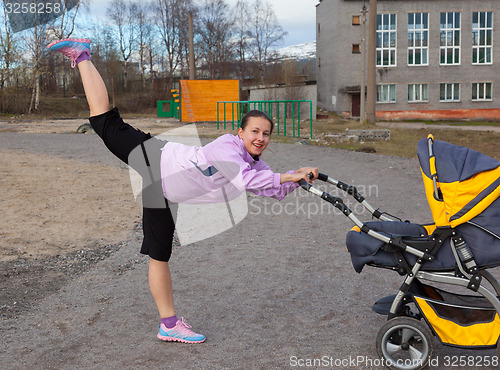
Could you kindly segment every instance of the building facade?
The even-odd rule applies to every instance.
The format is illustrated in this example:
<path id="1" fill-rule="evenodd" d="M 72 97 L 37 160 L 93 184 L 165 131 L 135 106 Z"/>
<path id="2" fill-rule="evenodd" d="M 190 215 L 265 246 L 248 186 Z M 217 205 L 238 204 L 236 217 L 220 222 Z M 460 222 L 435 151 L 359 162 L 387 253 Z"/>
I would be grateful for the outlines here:
<path id="1" fill-rule="evenodd" d="M 500 120 L 500 107 L 496 102 L 500 97 L 500 27 L 495 27 L 497 8 L 500 4 L 497 0 L 377 0 L 376 68 L 377 119 L 479 119 Z M 363 5 L 369 13 L 369 0 L 320 0 L 316 9 L 316 27 L 318 107 L 347 116 L 360 116 L 360 88 L 366 79 L 367 62 L 365 58 L 365 79 L 362 72 L 362 57 L 366 58 L 368 45 L 368 13 L 364 24 Z M 366 25 L 366 42 L 363 47 L 363 29 Z"/>

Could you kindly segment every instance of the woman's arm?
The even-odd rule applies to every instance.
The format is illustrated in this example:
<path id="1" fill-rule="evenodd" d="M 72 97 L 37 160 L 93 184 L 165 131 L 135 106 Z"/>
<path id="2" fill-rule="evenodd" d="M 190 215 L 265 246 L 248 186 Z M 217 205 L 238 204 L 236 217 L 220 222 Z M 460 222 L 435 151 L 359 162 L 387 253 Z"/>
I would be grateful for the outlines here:
<path id="1" fill-rule="evenodd" d="M 281 174 L 280 178 L 280 182 L 281 184 L 287 182 L 297 182 L 303 179 L 310 183 L 318 177 L 318 169 L 316 168 L 304 167 L 306 168 L 301 168 L 297 170 L 293 173 Z M 309 174 L 313 173 L 313 178 L 309 178 Z"/>
<path id="2" fill-rule="evenodd" d="M 301 179 L 308 181 L 312 181 L 307 177 L 309 173 L 313 173 L 313 179 L 316 179 L 318 175 L 318 170 L 314 168 L 300 168 L 294 173 L 291 171 L 285 174 L 274 173 L 271 169 L 265 162 L 261 160 L 254 162 L 252 166 L 248 162 L 243 159 L 248 154 L 245 148 L 239 145 L 237 141 L 232 138 L 232 135 L 224 135 L 204 147 L 204 152 L 206 157 L 210 164 L 217 168 L 218 174 L 223 176 L 235 186 L 241 190 L 247 190 L 262 196 L 271 197 L 281 200 L 288 194 L 298 187 L 297 182 Z"/>

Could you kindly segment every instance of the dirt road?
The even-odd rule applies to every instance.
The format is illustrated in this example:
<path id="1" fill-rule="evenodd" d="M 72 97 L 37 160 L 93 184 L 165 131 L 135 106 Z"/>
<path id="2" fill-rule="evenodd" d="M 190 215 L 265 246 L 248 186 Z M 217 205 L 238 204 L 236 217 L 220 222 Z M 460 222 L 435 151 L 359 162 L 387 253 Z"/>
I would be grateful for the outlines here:
<path id="1" fill-rule="evenodd" d="M 148 368 L 287 368 L 304 367 L 381 368 L 374 344 L 377 333 L 386 319 L 370 310 L 377 299 L 394 293 L 402 282 L 401 277 L 390 271 L 367 267 L 360 275 L 354 272 L 345 245 L 345 234 L 352 226 L 349 220 L 316 197 L 299 189 L 281 202 L 249 196 L 248 216 L 232 229 L 208 239 L 189 245 L 175 247 L 171 262 L 177 310 L 197 331 L 207 335 L 207 341 L 199 345 L 165 343 L 156 339 L 158 316 L 147 285 L 147 258 L 138 254 L 141 240 L 139 209 L 133 202 L 126 169 L 108 153 L 96 135 L 66 133 L 33 133 L 5 129 L 0 135 L 0 146 L 5 174 L 22 173 L 23 167 L 34 169 L 43 165 L 46 176 L 38 172 L 35 182 L 20 190 L 2 179 L 2 238 L 15 228 L 19 241 L 11 236 L 11 250 L 0 266 L 1 319 L 0 324 L 0 365 L 5 369 L 47 368 L 61 369 Z M 305 166 L 316 166 L 333 177 L 358 186 L 372 204 L 406 219 L 421 223 L 430 220 L 417 160 L 358 153 L 307 145 L 271 143 L 263 158 L 277 172 Z M 496 351 L 464 351 L 436 344 L 434 368 L 447 368 L 446 363 L 461 355 L 470 355 L 477 359 L 495 356 Z M 52 226 L 50 208 L 66 212 L 77 207 L 80 212 L 68 214 L 58 227 Z M 54 199 L 41 207 L 37 192 L 50 188 Z M 17 210 L 21 217 L 8 208 L 16 207 L 13 196 L 21 202 L 23 196 L 28 198 Z M 113 185 L 125 191 L 112 198 Z M 40 238 L 50 240 L 45 251 Z M 20 163 L 14 161 L 15 156 L 24 158 Z M 25 251 L 20 257 L 11 251 Z"/>

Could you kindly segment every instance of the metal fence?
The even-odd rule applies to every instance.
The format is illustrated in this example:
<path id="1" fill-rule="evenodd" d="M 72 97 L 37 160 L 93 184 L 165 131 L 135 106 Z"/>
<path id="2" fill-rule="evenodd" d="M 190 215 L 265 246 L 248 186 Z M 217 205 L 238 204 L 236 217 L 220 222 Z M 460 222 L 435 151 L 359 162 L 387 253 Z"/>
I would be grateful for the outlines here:
<path id="1" fill-rule="evenodd" d="M 221 128 L 226 129 L 229 124 L 233 130 L 239 128 L 241 124 L 241 120 L 244 114 L 251 110 L 259 110 L 264 112 L 274 120 L 277 135 L 287 136 L 291 130 L 293 138 L 300 137 L 301 124 L 301 105 L 308 104 L 308 109 L 302 109 L 309 113 L 310 138 L 312 138 L 312 100 L 267 100 L 265 101 L 221 101 L 217 102 L 217 129 Z"/>

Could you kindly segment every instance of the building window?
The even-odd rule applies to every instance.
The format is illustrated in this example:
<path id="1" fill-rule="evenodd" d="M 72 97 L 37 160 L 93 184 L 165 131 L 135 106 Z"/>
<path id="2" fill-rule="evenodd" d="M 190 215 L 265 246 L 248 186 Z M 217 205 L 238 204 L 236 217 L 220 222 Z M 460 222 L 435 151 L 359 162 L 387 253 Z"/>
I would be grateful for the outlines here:
<path id="1" fill-rule="evenodd" d="M 460 64 L 460 43 L 461 31 L 460 12 L 442 12 L 440 15 L 440 64 L 445 65 L 456 65 Z"/>
<path id="2" fill-rule="evenodd" d="M 395 103 L 396 101 L 396 85 L 394 84 L 384 84 L 380 85 L 377 85 L 377 102 L 380 103 Z"/>
<path id="3" fill-rule="evenodd" d="M 427 102 L 428 100 L 428 84 L 408 84 L 408 102 Z"/>
<path id="4" fill-rule="evenodd" d="M 377 67 L 396 66 L 396 51 L 397 47 L 396 42 L 397 38 L 396 19 L 396 14 L 377 14 L 377 39 L 376 43 L 377 61 Z"/>
<path id="5" fill-rule="evenodd" d="M 440 84 L 440 101 L 445 102 L 455 102 L 460 101 L 460 84 L 458 83 L 444 83 Z"/>
<path id="6" fill-rule="evenodd" d="M 472 64 L 492 64 L 492 50 L 493 14 L 491 11 L 485 11 L 483 12 L 473 12 L 472 33 Z"/>
<path id="7" fill-rule="evenodd" d="M 360 23 L 360 16 L 358 15 L 353 15 L 352 18 L 352 25 L 360 25 L 361 21 Z"/>
<path id="8" fill-rule="evenodd" d="M 428 65 L 428 34 L 429 30 L 428 21 L 428 13 L 408 13 L 408 65 Z"/>
<path id="9" fill-rule="evenodd" d="M 472 83 L 472 101 L 491 101 L 492 99 L 492 83 L 490 82 L 481 82 L 479 83 Z"/>
<path id="10" fill-rule="evenodd" d="M 357 54 L 361 53 L 360 44 L 352 44 L 352 52 L 353 54 Z"/>

